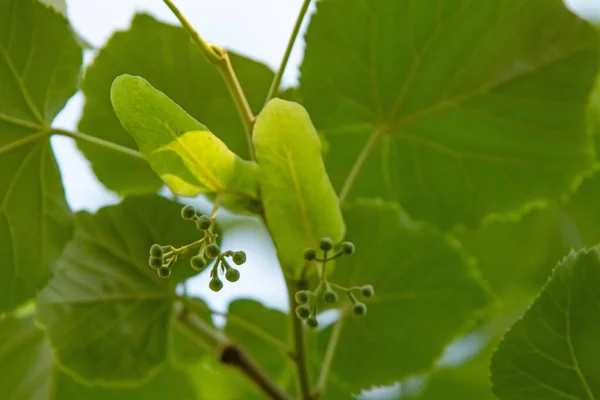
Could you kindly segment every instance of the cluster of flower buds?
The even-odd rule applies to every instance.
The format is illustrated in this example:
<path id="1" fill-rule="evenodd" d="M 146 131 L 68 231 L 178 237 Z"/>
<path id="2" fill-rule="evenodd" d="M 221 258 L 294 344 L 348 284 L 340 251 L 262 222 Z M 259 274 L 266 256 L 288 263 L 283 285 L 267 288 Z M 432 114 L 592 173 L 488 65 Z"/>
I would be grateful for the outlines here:
<path id="1" fill-rule="evenodd" d="M 321 238 L 319 245 L 319 249 L 323 252 L 322 257 L 318 257 L 316 249 L 309 248 L 304 251 L 304 258 L 307 263 L 318 263 L 319 283 L 317 287 L 313 290 L 301 290 L 295 293 L 295 300 L 297 304 L 295 311 L 298 318 L 305 320 L 308 326 L 315 329 L 318 325 L 316 317 L 318 310 L 319 301 L 322 299 L 325 303 L 334 304 L 338 302 L 338 295 L 337 291 L 345 293 L 349 298 L 352 304 L 351 311 L 353 315 L 362 316 L 366 314 L 367 310 L 367 306 L 362 302 L 357 299 L 357 295 L 367 298 L 374 296 L 374 289 L 372 285 L 344 287 L 328 281 L 325 273 L 325 269 L 327 262 L 345 255 L 350 255 L 354 253 L 355 247 L 353 243 L 347 241 L 342 243 L 339 250 L 331 256 L 329 254 L 334 248 L 334 244 L 331 238 Z"/>
<path id="2" fill-rule="evenodd" d="M 150 252 L 149 265 L 157 270 L 158 277 L 165 278 L 170 277 L 172 265 L 176 262 L 178 258 L 197 247 L 199 252 L 190 259 L 190 266 L 194 269 L 200 271 L 204 270 L 207 266 L 209 262 L 206 260 L 216 260 L 211 271 L 211 280 L 209 285 L 210 289 L 216 292 L 221 291 L 223 284 L 219 277 L 219 272 L 223 273 L 228 281 L 235 282 L 239 280 L 240 276 L 240 271 L 232 267 L 226 259 L 226 257 L 230 257 L 233 263 L 238 266 L 244 264 L 246 260 L 246 254 L 242 251 L 229 251 L 222 252 L 217 242 L 218 234 L 214 233 L 215 219 L 205 215 L 199 215 L 192 206 L 188 205 L 181 209 L 181 215 L 183 219 L 193 221 L 199 231 L 203 232 L 204 236 L 199 240 L 179 248 L 175 248 L 169 245 L 163 246 L 156 244 L 152 245 Z"/>

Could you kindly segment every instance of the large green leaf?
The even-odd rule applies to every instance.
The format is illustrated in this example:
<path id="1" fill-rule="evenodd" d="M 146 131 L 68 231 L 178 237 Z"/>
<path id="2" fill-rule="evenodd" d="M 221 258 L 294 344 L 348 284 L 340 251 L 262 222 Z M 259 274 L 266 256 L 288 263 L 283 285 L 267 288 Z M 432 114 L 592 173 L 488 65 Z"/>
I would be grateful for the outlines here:
<path id="1" fill-rule="evenodd" d="M 159 22 L 147 15 L 136 15 L 129 30 L 115 33 L 87 70 L 81 86 L 87 100 L 78 129 L 88 134 L 135 149 L 135 141 L 123 129 L 113 111 L 110 101 L 110 88 L 115 78 L 122 74 L 138 75 L 143 77 L 187 111 L 192 117 L 204 124 L 234 152 L 242 157 L 248 157 L 248 146 L 243 127 L 233 102 L 217 69 L 203 57 L 184 29 Z M 155 192 L 162 184 L 145 161 L 135 159 L 80 142 L 79 147 L 91 162 L 95 174 L 108 188 L 122 194 Z M 228 53 L 250 105 L 256 113 L 262 106 L 273 75 L 272 71 L 264 65 L 233 53 Z"/>
<path id="2" fill-rule="evenodd" d="M 564 193 L 573 187 L 579 174 L 591 166 L 593 159 L 591 140 L 586 128 L 585 109 L 598 67 L 598 35 L 594 30 L 568 11 L 561 0 L 450 1 L 424 0 L 325 0 L 320 2 L 306 35 L 307 47 L 301 70 L 301 94 L 317 128 L 324 131 L 331 148 L 326 162 L 335 186 L 340 189 L 361 151 L 361 161 L 349 196 L 378 196 L 398 200 L 413 217 L 433 222 L 444 228 L 460 223 L 472 225 L 491 214 L 520 212 L 526 204 Z"/>
<path id="3" fill-rule="evenodd" d="M 51 265 L 61 253 L 72 233 L 72 216 L 65 199 L 59 171 L 49 143 L 49 124 L 76 90 L 82 55 L 66 20 L 59 14 L 34 0 L 0 0 L 0 255 L 2 259 L 0 266 L 0 312 L 9 311 L 33 296 L 49 277 Z"/>
<path id="4" fill-rule="evenodd" d="M 495 221 L 477 229 L 467 230 L 456 234 L 467 252 L 477 259 L 479 268 L 495 293 L 508 302 L 514 300 L 515 291 L 521 291 L 531 296 L 539 292 L 556 263 L 566 250 L 559 224 L 560 218 L 556 207 L 550 207 L 540 210 L 533 210 L 516 221 Z"/>
<path id="5" fill-rule="evenodd" d="M 119 205 L 103 208 L 95 216 L 82 211 L 76 215 L 75 237 L 57 264 L 55 275 L 38 296 L 37 303 L 40 322 L 45 326 L 59 362 L 72 374 L 88 381 L 124 383 L 144 379 L 153 373 L 167 358 L 169 324 L 176 283 L 194 273 L 186 259 L 175 265 L 172 278 L 163 280 L 147 265 L 149 249 L 153 243 L 181 246 L 200 238 L 194 224 L 179 219 L 180 205 L 160 197 L 128 198 Z"/>
<path id="6" fill-rule="evenodd" d="M 175 194 L 190 197 L 205 193 L 215 193 L 228 194 L 252 200 L 256 200 L 258 187 L 256 169 L 256 164 L 242 159 L 228 149 L 226 145 L 163 93 L 155 89 L 144 78 L 128 75 L 121 75 L 115 79 L 111 89 L 111 101 L 122 126 L 134 137 L 142 154 L 154 170 Z"/>
<path id="7" fill-rule="evenodd" d="M 491 368 L 494 393 L 502 400 L 557 399 L 577 399 L 594 400 L 600 396 L 600 370 L 597 365 L 600 354 L 600 302 L 600 248 L 596 247 L 571 253 L 557 266 L 551 278 L 537 299 L 523 317 L 509 330 L 492 358 Z"/>
<path id="8" fill-rule="evenodd" d="M 279 99 L 272 99 L 258 116 L 255 123 L 253 137 L 259 168 L 259 181 L 261 197 L 267 222 L 278 253 L 278 257 L 286 273 L 293 273 L 305 263 L 302 257 L 304 249 L 309 247 L 316 248 L 319 238 L 330 237 L 336 242 L 342 241 L 345 231 L 344 223 L 338 203 L 338 199 L 327 174 L 321 155 L 321 142 L 306 110 L 297 103 Z"/>
<path id="9" fill-rule="evenodd" d="M 488 293 L 481 285 L 471 261 L 465 256 L 455 240 L 426 225 L 413 223 L 395 204 L 376 201 L 363 201 L 348 208 L 345 213 L 349 239 L 356 244 L 356 255 L 340 258 L 330 281 L 347 286 L 366 284 L 374 284 L 375 296 L 365 301 L 369 310 L 364 318 L 346 317 L 331 370 L 333 379 L 344 382 L 347 388 L 355 391 L 375 385 L 391 384 L 410 375 L 426 371 L 439 356 L 447 344 L 465 329 L 471 317 L 487 303 Z M 319 335 L 322 344 L 327 343 L 328 330 Z"/>
<path id="10" fill-rule="evenodd" d="M 115 400 L 146 400 L 172 398 L 183 400 L 187 399 L 191 400 L 195 398 L 194 389 L 183 374 L 170 368 L 163 369 L 149 382 L 139 387 L 127 389 L 105 389 L 97 387 L 87 387 L 75 381 L 61 370 L 54 362 L 50 345 L 43 331 L 35 325 L 32 318 L 15 319 L 10 317 L 0 320 L 0 337 L 2 341 L 0 348 L 0 389 L 4 398 L 14 400 L 70 400 L 74 399 L 89 400 L 99 400 L 109 398 Z"/>

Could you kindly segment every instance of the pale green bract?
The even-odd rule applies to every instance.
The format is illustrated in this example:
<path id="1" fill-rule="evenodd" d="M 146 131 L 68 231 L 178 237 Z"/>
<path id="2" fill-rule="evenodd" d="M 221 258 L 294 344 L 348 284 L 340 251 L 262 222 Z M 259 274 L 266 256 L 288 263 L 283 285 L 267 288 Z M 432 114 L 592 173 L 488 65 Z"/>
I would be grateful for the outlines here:
<path id="1" fill-rule="evenodd" d="M 336 195 L 328 176 L 321 155 L 321 142 L 306 110 L 299 104 L 279 99 L 272 99 L 258 116 L 255 123 L 253 137 L 259 168 L 259 185 L 266 219 L 284 269 L 293 270 L 303 265 L 303 250 L 308 247 L 316 247 L 318 240 L 322 237 L 330 237 L 336 242 L 341 241 L 345 233 L 345 227 Z"/>
<path id="2" fill-rule="evenodd" d="M 121 75 L 114 80 L 111 90 L 111 102 L 121 124 L 134 138 L 143 156 L 163 181 L 175 194 L 190 197 L 205 193 L 225 193 L 248 199 L 257 199 L 256 164 L 242 159 L 228 149 L 226 145 L 167 96 L 153 87 L 144 78 L 128 75 Z"/>

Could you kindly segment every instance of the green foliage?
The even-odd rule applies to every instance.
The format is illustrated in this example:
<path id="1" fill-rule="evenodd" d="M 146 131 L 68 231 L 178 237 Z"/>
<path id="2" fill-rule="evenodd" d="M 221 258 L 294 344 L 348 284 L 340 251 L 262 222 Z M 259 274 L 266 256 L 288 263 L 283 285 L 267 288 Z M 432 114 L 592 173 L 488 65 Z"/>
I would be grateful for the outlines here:
<path id="1" fill-rule="evenodd" d="M 86 72 L 81 86 L 87 102 L 78 129 L 88 134 L 134 149 L 137 144 L 123 129 L 113 110 L 109 95 L 112 83 L 119 75 L 126 74 L 141 76 L 187 111 L 191 117 L 203 123 L 234 152 L 244 158 L 248 157 L 248 148 L 241 123 L 231 98 L 217 70 L 207 61 L 190 40 L 184 29 L 159 22 L 149 15 L 139 14 L 134 17 L 129 30 L 115 33 L 100 52 Z M 104 185 L 120 194 L 155 193 L 162 183 L 146 162 L 86 143 L 78 143 L 79 147 L 91 162 L 95 173 Z M 233 53 L 228 53 L 248 100 L 256 113 L 260 110 L 272 78 L 273 73 L 264 65 Z"/>
<path id="2" fill-rule="evenodd" d="M 110 398 L 116 400 L 146 400 L 150 398 L 174 398 L 184 400 L 190 400 L 195 399 L 194 389 L 187 378 L 177 371 L 170 367 L 164 368 L 153 378 L 148 382 L 136 388 L 129 388 L 109 389 L 98 387 L 88 387 L 70 377 L 54 362 L 51 347 L 43 331 L 37 327 L 31 317 L 15 318 L 10 317 L 0 320 L 0 337 L 9 339 L 0 345 L 0 388 L 4 398 L 11 399 L 60 400 L 82 399 L 99 400 Z"/>
<path id="3" fill-rule="evenodd" d="M 303 264 L 302 255 L 305 248 L 316 247 L 318 238 L 330 237 L 337 242 L 343 238 L 345 227 L 338 204 L 338 200 L 330 182 L 321 157 L 321 142 L 305 109 L 297 103 L 275 99 L 269 102 L 258 116 L 255 125 L 253 136 L 259 167 L 259 181 L 261 196 L 267 222 L 278 253 L 279 260 L 287 274 L 296 274 Z"/>
<path id="4" fill-rule="evenodd" d="M 444 228 L 459 224 L 473 225 L 490 214 L 522 212 L 525 205 L 572 190 L 578 174 L 592 166 L 593 154 L 585 117 L 587 100 L 598 69 L 598 34 L 568 11 L 561 0 L 501 1 L 487 0 L 471 3 L 466 0 L 443 2 L 431 0 L 415 2 L 392 0 L 330 0 L 319 2 L 306 36 L 306 53 L 302 64 L 300 90 L 305 104 L 318 129 L 323 130 L 330 145 L 327 167 L 336 188 L 340 189 L 361 151 L 365 157 L 350 193 L 352 197 L 365 196 L 399 200 L 412 217 L 433 222 Z"/>
<path id="5" fill-rule="evenodd" d="M 597 359 L 600 349 L 600 332 L 597 320 L 600 315 L 598 300 L 600 296 L 600 248 L 596 247 L 571 253 L 560 262 L 539 297 L 521 319 L 509 330 L 493 356 L 491 367 L 494 393 L 501 399 L 548 399 L 553 398 L 576 399 L 596 399 L 600 390 L 600 372 L 597 367 Z"/>
<path id="6" fill-rule="evenodd" d="M 413 223 L 395 204 L 378 201 L 364 201 L 347 208 L 344 213 L 349 237 L 356 245 L 357 251 L 353 256 L 340 258 L 331 279 L 342 284 L 352 284 L 355 280 L 371 282 L 376 289 L 374 297 L 363 300 L 369 311 L 361 318 L 344 318 L 344 332 L 340 337 L 331 372 L 348 387 L 356 392 L 365 387 L 389 384 L 408 376 L 428 369 L 451 339 L 466 329 L 466 321 L 487 304 L 488 295 L 477 276 L 472 262 L 464 254 L 455 240 L 426 225 Z M 319 335 L 319 339 L 324 346 L 329 338 L 328 330 Z M 352 310 L 356 314 L 365 314 L 365 308 L 359 305 Z M 372 227 L 365 231 L 364 226 Z"/>
<path id="7" fill-rule="evenodd" d="M 255 164 L 243 160 L 230 151 L 226 145 L 164 94 L 154 88 L 143 78 L 126 75 L 121 75 L 114 80 L 111 90 L 111 102 L 122 125 L 134 138 L 143 156 L 166 184 L 175 194 L 190 197 L 200 194 L 220 192 L 233 194 L 245 198 L 253 199 L 257 196 L 256 171 Z"/>
<path id="8" fill-rule="evenodd" d="M 287 399 L 346 399 L 370 387 L 400 382 L 395 395 L 405 399 L 492 399 L 495 393 L 500 400 L 593 399 L 600 397 L 598 303 L 600 292 L 600 197 L 599 163 L 600 105 L 599 44 L 597 32 L 568 11 L 561 0 L 499 1 L 320 0 L 308 30 L 299 86 L 280 91 L 279 84 L 310 0 L 305 0 L 280 70 L 275 75 L 268 67 L 205 42 L 170 0 L 163 0 L 184 27 L 173 27 L 139 13 L 128 30 L 115 33 L 94 59 L 79 87 L 83 41 L 68 24 L 63 0 L 0 0 L 0 275 L 0 394 L 9 399 L 194 399 L 198 400 Z M 260 259 L 261 249 L 222 249 L 221 206 L 262 223 L 272 239 L 287 285 L 290 311 L 283 313 L 251 300 L 235 300 L 223 316 L 192 296 L 220 292 Z M 54 133 L 74 138 L 101 182 L 125 199 L 94 214 L 79 211 L 73 221 L 49 139 Z M 51 127 L 52 120 L 78 88 L 87 98 L 78 133 Z M 214 203 L 209 213 L 154 195 L 164 183 L 177 196 L 203 196 Z M 186 280 L 204 269 L 211 282 L 198 294 Z M 211 318 L 225 318 L 225 327 L 217 328 Z M 258 292 L 269 279 L 261 277 L 255 284 Z M 334 323 L 321 312 L 336 310 Z M 576 248 L 554 268 L 557 259 Z"/>
<path id="9" fill-rule="evenodd" d="M 163 281 L 146 264 L 148 249 L 156 242 L 184 243 L 192 240 L 198 234 L 192 225 L 184 224 L 174 229 L 170 215 L 178 215 L 180 205 L 159 197 L 126 198 L 120 205 L 103 208 L 95 216 L 84 212 L 77 213 L 75 236 L 57 263 L 55 275 L 37 297 L 38 319 L 45 327 L 60 364 L 71 374 L 90 382 L 129 383 L 149 378 L 167 358 L 168 327 L 175 294 L 175 283 L 185 279 L 196 271 L 189 268 L 181 268 L 173 271 L 173 277 Z"/>
<path id="10" fill-rule="evenodd" d="M 49 141 L 49 124 L 76 91 L 82 54 L 64 17 L 34 0 L 0 0 L 0 96 L 0 179 L 0 252 L 3 260 L 0 264 L 0 312 L 10 311 L 30 298 L 44 285 L 50 276 L 52 263 L 57 259 L 72 234 L 72 215 L 65 199 L 60 175 Z"/>

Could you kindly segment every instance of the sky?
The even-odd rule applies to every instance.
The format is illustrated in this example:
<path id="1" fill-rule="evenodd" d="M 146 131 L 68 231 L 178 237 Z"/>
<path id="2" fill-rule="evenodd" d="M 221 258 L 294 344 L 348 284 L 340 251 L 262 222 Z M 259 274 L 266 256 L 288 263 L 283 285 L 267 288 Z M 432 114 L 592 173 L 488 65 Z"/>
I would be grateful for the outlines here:
<path id="1" fill-rule="evenodd" d="M 262 62 L 275 70 L 279 64 L 303 0 L 174 0 L 177 6 L 205 40 Z M 248 262 L 241 268 L 242 278 L 235 284 L 226 284 L 221 292 L 213 293 L 208 290 L 208 270 L 188 282 L 187 293 L 204 298 L 212 309 L 225 312 L 230 300 L 236 297 L 248 297 L 256 299 L 271 307 L 287 311 L 287 302 L 282 275 L 277 266 L 277 262 L 271 241 L 265 229 L 256 221 L 240 219 L 238 227 L 230 231 L 224 238 L 224 247 L 248 252 Z M 102 47 L 114 31 L 127 29 L 135 12 L 148 12 L 161 21 L 178 24 L 178 22 L 161 0 L 67 0 L 68 17 L 77 32 L 96 49 Z M 62 174 L 68 202 L 74 211 L 85 210 L 92 212 L 103 206 L 119 203 L 120 199 L 101 185 L 93 174 L 88 163 L 78 151 L 72 138 L 54 136 L 52 142 Z M 80 116 L 84 101 L 82 94 L 77 93 L 53 122 L 54 127 L 75 130 Z M 304 44 L 302 39 L 309 15 L 315 10 L 313 1 L 288 65 L 283 81 L 284 86 L 294 85 L 298 78 L 298 69 L 302 56 Z M 577 13 L 600 22 L 600 0 L 566 0 L 567 4 Z M 83 59 L 86 65 L 93 61 L 95 50 L 87 50 Z M 206 207 L 207 202 L 190 202 Z M 256 284 L 257 280 L 261 282 L 260 290 Z"/>

